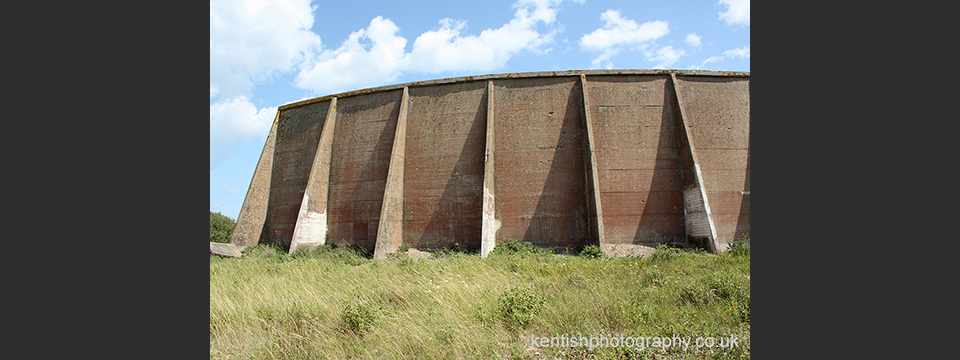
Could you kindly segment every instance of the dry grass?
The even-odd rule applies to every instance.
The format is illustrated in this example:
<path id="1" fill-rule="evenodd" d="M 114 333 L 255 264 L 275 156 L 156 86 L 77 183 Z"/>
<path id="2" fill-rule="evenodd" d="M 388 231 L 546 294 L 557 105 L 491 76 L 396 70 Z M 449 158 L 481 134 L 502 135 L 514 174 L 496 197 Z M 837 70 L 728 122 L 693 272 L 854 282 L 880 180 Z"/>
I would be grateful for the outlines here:
<path id="1" fill-rule="evenodd" d="M 543 254 L 493 254 L 486 259 L 459 253 L 428 259 L 395 258 L 372 262 L 348 249 L 324 247 L 313 252 L 290 255 L 264 245 L 246 249 L 246 259 L 210 258 L 210 358 L 412 359 L 569 358 L 749 358 L 749 250 L 715 255 L 664 248 L 645 258 L 588 259 L 574 256 Z M 670 349 L 609 347 L 585 348 L 534 348 L 530 336 L 559 336 L 565 334 L 643 336 L 737 336 L 740 346 L 731 348 Z M 529 325 L 517 319 L 532 319 Z"/>

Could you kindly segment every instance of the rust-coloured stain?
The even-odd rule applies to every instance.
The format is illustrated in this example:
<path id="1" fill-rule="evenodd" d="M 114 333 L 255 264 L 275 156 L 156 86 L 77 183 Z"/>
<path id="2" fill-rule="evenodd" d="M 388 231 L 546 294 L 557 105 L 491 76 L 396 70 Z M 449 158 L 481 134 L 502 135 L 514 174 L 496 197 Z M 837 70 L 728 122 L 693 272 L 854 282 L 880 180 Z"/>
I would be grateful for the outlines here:
<path id="1" fill-rule="evenodd" d="M 238 228 L 251 229 L 236 233 L 231 242 L 244 245 L 268 242 L 290 247 L 293 229 L 319 238 L 304 240 L 312 243 L 356 244 L 373 251 L 378 242 L 399 243 L 426 251 L 455 246 L 480 249 L 484 230 L 498 242 L 508 238 L 556 249 L 595 245 L 676 243 L 723 251 L 730 242 L 749 237 L 749 72 L 654 70 L 576 70 L 482 75 L 424 81 L 357 90 L 310 99 L 280 106 L 273 134 L 268 139 L 238 220 Z M 310 212 L 323 215 L 327 224 L 304 220 L 301 206 L 308 183 L 328 183 L 327 199 L 311 199 Z M 325 152 L 317 151 L 330 100 L 338 99 L 331 111 L 333 134 Z M 496 205 L 484 209 L 485 195 Z M 387 171 L 400 162 L 399 172 Z"/>

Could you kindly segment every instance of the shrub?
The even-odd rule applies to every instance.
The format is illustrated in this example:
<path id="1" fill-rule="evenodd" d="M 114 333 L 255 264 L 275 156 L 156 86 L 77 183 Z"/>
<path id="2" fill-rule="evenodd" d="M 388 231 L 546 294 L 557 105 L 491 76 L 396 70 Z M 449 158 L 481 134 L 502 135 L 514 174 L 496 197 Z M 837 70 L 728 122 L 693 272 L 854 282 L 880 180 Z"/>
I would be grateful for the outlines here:
<path id="1" fill-rule="evenodd" d="M 519 329 L 526 328 L 534 319 L 540 311 L 545 300 L 530 288 L 522 287 L 514 287 L 508 291 L 500 298 L 499 305 L 499 311 L 505 326 L 509 329 Z"/>
<path id="2" fill-rule="evenodd" d="M 310 252 L 310 257 L 324 259 L 352 266 L 358 266 L 369 262 L 368 255 L 366 250 L 354 244 L 346 245 L 338 245 L 334 243 L 328 243 L 317 247 Z"/>
<path id="3" fill-rule="evenodd" d="M 345 325 L 347 330 L 357 334 L 364 334 L 370 331 L 377 321 L 378 315 L 378 310 L 367 304 L 348 304 L 343 310 L 341 317 Z"/>
<path id="4" fill-rule="evenodd" d="M 264 259 L 264 260 L 281 262 L 290 256 L 283 249 L 276 245 L 272 244 L 257 244 L 259 245 L 247 246 L 242 251 L 248 258 L 255 259 Z"/>
<path id="5" fill-rule="evenodd" d="M 727 253 L 738 256 L 750 255 L 750 244 L 749 240 L 743 241 L 739 240 L 731 243 L 728 248 Z"/>
<path id="6" fill-rule="evenodd" d="M 524 242 L 520 242 L 516 240 L 507 238 L 498 243 L 495 248 L 491 251 L 491 255 L 506 255 L 510 254 L 531 255 L 545 255 L 553 253 L 548 249 L 538 247 L 530 243 Z"/>
<path id="7" fill-rule="evenodd" d="M 589 245 L 584 247 L 580 254 L 581 257 L 590 258 L 602 258 L 603 254 L 601 248 L 595 245 Z"/>
<path id="8" fill-rule="evenodd" d="M 232 233 L 237 223 L 232 219 L 219 213 L 220 212 L 215 213 L 211 211 L 210 214 L 210 242 L 229 243 Z"/>
<path id="9" fill-rule="evenodd" d="M 660 243 L 657 247 L 655 251 L 649 255 L 650 261 L 655 262 L 663 262 L 671 260 L 679 257 L 682 252 L 681 250 L 670 246 L 664 243 Z"/>

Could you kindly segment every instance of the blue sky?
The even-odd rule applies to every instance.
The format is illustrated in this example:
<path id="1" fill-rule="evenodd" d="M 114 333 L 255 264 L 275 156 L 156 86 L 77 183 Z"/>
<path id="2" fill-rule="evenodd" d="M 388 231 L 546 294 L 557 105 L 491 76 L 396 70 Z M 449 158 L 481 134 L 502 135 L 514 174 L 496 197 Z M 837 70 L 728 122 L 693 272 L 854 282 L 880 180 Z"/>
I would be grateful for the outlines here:
<path id="1" fill-rule="evenodd" d="M 750 0 L 690 1 L 515 0 L 458 1 L 454 0 L 402 1 L 212 0 L 210 11 L 210 208 L 236 220 L 278 106 L 304 99 L 372 87 L 431 79 L 512 72 L 600 69 L 690 69 L 750 72 Z"/>

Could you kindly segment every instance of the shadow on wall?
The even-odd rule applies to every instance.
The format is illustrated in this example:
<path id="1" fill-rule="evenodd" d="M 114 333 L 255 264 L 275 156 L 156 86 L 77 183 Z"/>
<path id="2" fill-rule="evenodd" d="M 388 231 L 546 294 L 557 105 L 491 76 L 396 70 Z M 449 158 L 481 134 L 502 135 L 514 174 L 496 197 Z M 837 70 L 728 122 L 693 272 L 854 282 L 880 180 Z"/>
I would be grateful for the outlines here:
<path id="1" fill-rule="evenodd" d="M 348 108 L 347 103 L 353 98 L 346 98 L 340 101 L 344 106 L 338 106 L 337 126 L 352 126 L 353 134 L 365 132 L 362 126 L 371 126 L 375 123 L 381 126 L 379 137 L 371 149 L 358 148 L 365 142 L 361 139 L 352 139 L 351 143 L 340 142 L 340 146 L 334 153 L 333 162 L 340 158 L 342 162 L 356 160 L 362 164 L 356 179 L 336 177 L 338 185 L 353 182 L 348 200 L 335 205 L 343 211 L 338 217 L 343 220 L 338 224 L 332 224 L 330 234 L 339 234 L 339 237 L 331 236 L 331 241 L 339 245 L 354 244 L 371 252 L 374 251 L 389 164 L 399 110 L 402 91 L 392 91 L 380 94 L 378 98 L 356 97 L 365 101 L 356 108 Z M 393 105 L 386 119 L 380 119 L 364 121 L 360 118 L 350 119 L 356 122 L 349 124 L 339 118 L 341 112 L 368 110 L 376 107 Z M 341 172 L 351 165 L 340 163 Z M 367 159 L 356 159 L 361 154 L 368 154 Z M 337 129 L 343 136 L 346 129 Z M 328 206 L 333 207 L 336 201 L 330 201 Z M 350 234 L 350 238 L 342 239 L 344 234 Z M 331 192 L 330 197 L 342 195 Z M 333 188 L 333 180 L 331 176 L 331 188 Z M 334 147 L 339 144 L 335 140 Z M 343 146 L 351 147 L 345 150 Z"/>
<path id="2" fill-rule="evenodd" d="M 431 209 L 431 217 L 417 243 L 412 245 L 419 249 L 439 249 L 458 244 L 465 248 L 479 250 L 481 238 L 483 174 L 484 168 L 484 150 L 486 139 L 486 105 L 489 94 L 484 91 L 455 165 L 451 170 L 444 189 L 435 208 Z M 478 84 L 486 87 L 485 81 Z"/>
<path id="3" fill-rule="evenodd" d="M 581 108 L 582 90 L 580 86 L 571 86 L 557 140 L 554 146 L 553 156 L 545 182 L 539 196 L 539 201 L 523 240 L 542 247 L 559 248 L 567 247 L 574 248 L 582 244 L 589 244 L 588 219 L 583 155 L 584 151 L 584 134 Z"/>
<path id="4" fill-rule="evenodd" d="M 748 141 L 746 167 L 745 172 L 746 172 L 743 190 L 744 191 L 741 202 L 739 215 L 735 232 L 734 241 L 740 240 L 749 239 L 750 223 L 750 150 L 749 143 Z"/>
<path id="5" fill-rule="evenodd" d="M 678 137 L 677 114 L 672 88 L 667 88 L 664 92 L 659 134 L 654 170 L 650 180 L 649 194 L 645 200 L 640 200 L 643 204 L 643 209 L 634 239 L 633 244 L 686 243 L 684 228 L 682 186 Z M 664 86 L 672 87 L 668 79 Z"/>

